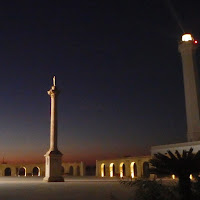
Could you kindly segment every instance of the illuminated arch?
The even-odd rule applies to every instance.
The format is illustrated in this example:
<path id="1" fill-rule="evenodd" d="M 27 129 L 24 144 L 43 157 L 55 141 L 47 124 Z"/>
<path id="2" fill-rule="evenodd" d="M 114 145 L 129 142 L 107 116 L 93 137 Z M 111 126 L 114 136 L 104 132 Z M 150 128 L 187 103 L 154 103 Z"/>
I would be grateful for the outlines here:
<path id="1" fill-rule="evenodd" d="M 7 176 L 11 176 L 11 167 L 10 169 L 9 167 L 4 170 L 4 175 Z"/>
<path id="2" fill-rule="evenodd" d="M 101 165 L 101 177 L 107 176 L 106 175 L 106 171 L 105 164 L 103 162 Z"/>
<path id="3" fill-rule="evenodd" d="M 34 167 L 32 171 L 32 176 L 40 176 L 41 175 L 40 168 L 38 167 Z"/>
<path id="4" fill-rule="evenodd" d="M 109 167 L 110 171 L 110 177 L 116 176 L 115 175 L 115 167 L 114 163 L 111 163 Z"/>
<path id="5" fill-rule="evenodd" d="M 126 170 L 124 162 L 120 163 L 120 177 L 123 178 L 121 177 L 126 176 Z"/>
<path id="6" fill-rule="evenodd" d="M 131 162 L 130 167 L 130 174 L 132 178 L 138 177 L 137 176 L 137 166 L 135 162 Z"/>
<path id="7" fill-rule="evenodd" d="M 18 174 L 19 172 L 19 176 L 26 176 L 26 168 L 24 167 L 22 167 L 20 168 Z"/>

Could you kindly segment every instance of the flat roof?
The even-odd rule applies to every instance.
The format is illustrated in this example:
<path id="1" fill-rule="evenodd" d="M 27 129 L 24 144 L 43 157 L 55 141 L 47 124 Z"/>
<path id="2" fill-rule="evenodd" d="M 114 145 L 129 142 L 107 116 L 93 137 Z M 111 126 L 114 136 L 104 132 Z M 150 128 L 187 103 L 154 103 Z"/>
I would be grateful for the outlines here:
<path id="1" fill-rule="evenodd" d="M 196 141 L 192 142 L 186 142 L 182 143 L 168 144 L 163 145 L 153 146 L 151 148 L 152 150 L 161 149 L 169 148 L 178 147 L 193 146 L 200 145 L 200 141 Z"/>

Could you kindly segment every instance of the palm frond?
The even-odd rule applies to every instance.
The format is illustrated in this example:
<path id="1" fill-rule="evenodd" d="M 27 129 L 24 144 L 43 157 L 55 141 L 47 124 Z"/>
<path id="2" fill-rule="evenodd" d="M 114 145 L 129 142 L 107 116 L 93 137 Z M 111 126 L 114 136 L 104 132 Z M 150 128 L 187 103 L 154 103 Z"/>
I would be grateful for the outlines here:
<path id="1" fill-rule="evenodd" d="M 167 152 L 172 160 L 177 160 L 177 158 L 169 149 Z"/>

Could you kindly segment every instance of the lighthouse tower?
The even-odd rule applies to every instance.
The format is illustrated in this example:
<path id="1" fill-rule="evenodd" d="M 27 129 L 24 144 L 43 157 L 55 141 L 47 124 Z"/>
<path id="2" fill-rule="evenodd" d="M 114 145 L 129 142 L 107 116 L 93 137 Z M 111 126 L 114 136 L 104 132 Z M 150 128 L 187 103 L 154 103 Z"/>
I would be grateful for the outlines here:
<path id="1" fill-rule="evenodd" d="M 200 92 L 199 77 L 196 59 L 196 52 L 198 45 L 198 44 L 197 40 L 194 40 L 191 34 L 184 34 L 180 43 L 179 44 L 179 52 L 181 53 L 183 70 L 184 87 L 185 93 L 186 116 L 187 120 L 187 136 L 188 142 L 196 141 L 200 141 Z"/>
<path id="2" fill-rule="evenodd" d="M 181 41 L 179 43 L 179 51 L 181 54 L 182 59 L 183 75 L 184 84 L 185 98 L 186 113 L 187 123 L 187 142 L 154 146 L 151 147 L 151 153 L 152 157 L 155 153 L 160 153 L 164 154 L 170 150 L 173 154 L 177 151 L 181 152 L 190 150 L 190 148 L 193 148 L 193 153 L 197 153 L 200 149 L 200 94 L 199 75 L 198 70 L 197 59 L 199 48 L 198 41 L 193 38 L 191 34 L 184 34 Z"/>

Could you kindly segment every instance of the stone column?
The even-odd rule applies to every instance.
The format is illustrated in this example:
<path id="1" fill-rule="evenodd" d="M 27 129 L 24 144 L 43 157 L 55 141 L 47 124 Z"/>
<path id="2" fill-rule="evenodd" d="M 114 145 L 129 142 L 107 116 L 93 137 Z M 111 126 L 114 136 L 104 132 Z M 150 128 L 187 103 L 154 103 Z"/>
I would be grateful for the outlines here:
<path id="1" fill-rule="evenodd" d="M 130 169 L 130 161 L 129 160 L 125 160 L 124 164 L 125 164 L 126 177 L 130 177 L 131 176 Z"/>
<path id="2" fill-rule="evenodd" d="M 142 177 L 142 164 L 141 160 L 139 160 L 136 162 L 137 170 L 137 177 L 140 178 Z"/>
<path id="3" fill-rule="evenodd" d="M 13 166 L 11 169 L 11 176 L 16 176 L 16 170 Z"/>
<path id="4" fill-rule="evenodd" d="M 61 174 L 62 157 L 62 153 L 58 150 L 57 145 L 57 97 L 59 93 L 59 91 L 56 86 L 55 83 L 55 77 L 54 75 L 53 81 L 53 85 L 49 91 L 48 92 L 49 97 L 50 95 L 51 101 L 51 110 L 50 129 L 50 147 L 49 151 L 45 154 L 45 176 L 43 180 L 46 182 L 62 182 L 65 180 L 64 179 Z"/>
<path id="5" fill-rule="evenodd" d="M 101 176 L 99 174 L 99 163 L 96 159 L 96 177 L 97 177 Z"/>
<path id="6" fill-rule="evenodd" d="M 200 91 L 199 84 L 199 78 L 196 60 L 196 50 L 198 46 L 198 45 L 194 40 L 191 35 L 192 34 L 185 34 L 182 36 L 182 40 L 179 44 L 179 52 L 181 53 L 183 70 L 184 85 L 185 97 L 186 112 L 187 124 L 187 136 L 188 142 L 195 141 L 199 141 L 200 139 L 200 104 L 199 106 L 200 100 L 199 95 Z"/>
<path id="7" fill-rule="evenodd" d="M 85 165 L 82 161 L 80 164 L 80 176 L 84 176 L 85 174 Z"/>

